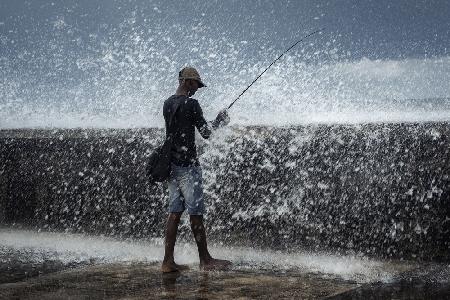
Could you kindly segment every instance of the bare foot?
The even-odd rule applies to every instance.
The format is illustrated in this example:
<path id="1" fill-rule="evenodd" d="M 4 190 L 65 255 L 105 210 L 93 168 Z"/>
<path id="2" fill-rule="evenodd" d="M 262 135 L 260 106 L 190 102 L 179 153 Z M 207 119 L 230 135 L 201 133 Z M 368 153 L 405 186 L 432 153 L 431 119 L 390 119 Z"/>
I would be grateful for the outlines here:
<path id="1" fill-rule="evenodd" d="M 204 261 L 200 263 L 200 269 L 203 270 L 207 271 L 228 270 L 232 265 L 231 261 L 225 260 L 223 260 L 211 258 L 206 261 Z"/>
<path id="2" fill-rule="evenodd" d="M 187 270 L 190 268 L 186 265 L 179 265 L 174 262 L 163 262 L 162 266 L 161 267 L 161 271 L 164 273 L 168 273 L 182 271 Z"/>

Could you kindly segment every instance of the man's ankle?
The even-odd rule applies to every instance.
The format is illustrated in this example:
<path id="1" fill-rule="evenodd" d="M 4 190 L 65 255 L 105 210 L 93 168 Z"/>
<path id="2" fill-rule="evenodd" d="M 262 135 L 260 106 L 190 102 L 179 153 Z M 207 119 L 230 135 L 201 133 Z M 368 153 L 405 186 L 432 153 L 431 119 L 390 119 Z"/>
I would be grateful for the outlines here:
<path id="1" fill-rule="evenodd" d="M 213 260 L 214 259 L 210 256 L 212 255 L 206 255 L 208 256 L 200 257 L 200 264 L 207 264 Z"/>
<path id="2" fill-rule="evenodd" d="M 174 258 L 172 257 L 173 258 L 168 257 L 170 258 L 164 258 L 163 260 L 163 264 L 174 263 Z"/>

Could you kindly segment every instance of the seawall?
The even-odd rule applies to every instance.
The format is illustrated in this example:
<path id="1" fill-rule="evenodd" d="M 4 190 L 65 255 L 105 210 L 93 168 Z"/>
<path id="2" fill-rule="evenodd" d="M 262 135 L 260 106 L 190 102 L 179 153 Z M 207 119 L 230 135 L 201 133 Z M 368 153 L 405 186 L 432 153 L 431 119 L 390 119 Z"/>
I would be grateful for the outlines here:
<path id="1" fill-rule="evenodd" d="M 352 125 L 315 125 L 291 127 L 233 127 L 219 130 L 212 139 L 199 147 L 200 159 L 203 170 L 209 236 L 215 242 L 238 246 L 243 245 L 293 251 L 298 248 L 316 251 L 333 251 L 362 253 L 369 256 L 450 261 L 450 123 L 436 123 L 372 124 Z M 22 226 L 51 230 L 94 233 L 127 237 L 163 237 L 168 202 L 165 184 L 150 185 L 145 179 L 145 162 L 152 149 L 162 141 L 163 129 L 144 129 L 108 130 L 96 129 L 0 130 L 0 226 Z M 180 229 L 182 238 L 191 239 L 188 222 L 184 220 Z"/>

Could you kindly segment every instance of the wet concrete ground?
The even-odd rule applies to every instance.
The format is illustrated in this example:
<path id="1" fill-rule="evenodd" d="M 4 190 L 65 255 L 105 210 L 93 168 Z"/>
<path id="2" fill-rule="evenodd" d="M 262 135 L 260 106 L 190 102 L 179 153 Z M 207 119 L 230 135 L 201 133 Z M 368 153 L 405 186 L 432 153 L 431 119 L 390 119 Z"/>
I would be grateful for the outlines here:
<path id="1" fill-rule="evenodd" d="M 159 263 L 115 263 L 97 264 L 93 262 L 81 262 L 69 264 L 53 261 L 38 264 L 22 262 L 12 260 L 8 262 L 3 258 L 0 276 L 0 299 L 366 299 L 450 299 L 450 286 L 448 282 L 442 282 L 431 277 L 447 278 L 450 273 L 449 267 L 444 265 L 427 267 L 420 272 L 415 270 L 390 283 L 359 284 L 351 281 L 328 277 L 323 274 L 302 273 L 295 270 L 287 271 L 248 269 L 236 267 L 229 271 L 215 272 L 201 272 L 195 265 L 191 265 L 190 270 L 177 273 L 163 274 L 159 271 Z"/>
<path id="2" fill-rule="evenodd" d="M 365 299 L 450 299 L 450 263 L 400 261 L 380 261 L 354 257 L 298 253 L 282 253 L 245 248 L 231 248 L 212 246 L 211 250 L 219 257 L 231 259 L 234 264 L 230 271 L 216 272 L 203 272 L 198 269 L 195 246 L 188 244 L 179 243 L 176 254 L 178 261 L 189 266 L 190 270 L 171 274 L 162 274 L 159 269 L 163 248 L 159 241 L 127 241 L 83 235 L 12 230 L 0 230 L 0 299 Z"/>
<path id="3" fill-rule="evenodd" d="M 159 264 L 140 264 L 115 264 L 88 266 L 54 273 L 19 282 L 0 285 L 0 296 L 6 299 L 54 299 L 58 298 L 87 299 L 151 299 L 155 298 L 168 299 L 178 298 L 189 299 L 216 299 L 287 298 L 303 298 L 316 299 L 338 294 L 356 287 L 356 284 L 316 278 L 310 276 L 291 274 L 271 274 L 264 272 L 247 272 L 243 271 L 215 272 L 186 271 L 181 273 L 163 274 L 159 273 Z"/>

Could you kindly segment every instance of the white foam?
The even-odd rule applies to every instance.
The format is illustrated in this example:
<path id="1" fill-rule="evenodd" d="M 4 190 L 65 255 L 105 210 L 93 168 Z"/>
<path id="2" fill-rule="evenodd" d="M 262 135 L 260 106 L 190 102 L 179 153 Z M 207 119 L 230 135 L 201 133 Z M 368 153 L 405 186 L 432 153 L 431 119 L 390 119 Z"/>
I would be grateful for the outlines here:
<path id="1" fill-rule="evenodd" d="M 244 94 L 230 111 L 232 124 L 257 125 L 280 125 L 322 123 L 412 122 L 441 121 L 450 121 L 450 61 L 450 57 L 433 59 L 375 60 L 364 59 L 357 61 L 320 64 L 304 64 L 300 57 L 289 56 L 282 62 L 278 63 Z M 0 87 L 3 95 L 0 101 L 0 128 L 118 128 L 163 127 L 162 103 L 175 89 L 177 84 L 170 72 L 149 74 L 136 80 L 136 73 L 143 70 L 143 66 L 136 67 L 127 62 L 124 53 L 123 69 L 111 69 L 104 61 L 94 63 L 95 70 L 84 70 L 93 73 L 89 81 L 70 88 L 49 86 L 34 86 L 26 82 L 20 82 L 6 77 Z M 199 91 L 195 96 L 200 102 L 207 118 L 211 119 L 247 86 L 261 70 L 265 63 L 251 65 L 243 62 L 244 72 L 218 69 L 216 75 L 208 80 L 208 88 Z M 99 71 L 108 73 L 110 81 L 95 77 Z M 125 76 L 131 79 L 122 81 L 119 87 L 112 78 Z M 238 58 L 233 56 L 226 59 L 233 60 Z M 174 69 L 176 63 L 171 61 Z"/>
<path id="2" fill-rule="evenodd" d="M 100 262 L 158 262 L 162 260 L 163 254 L 163 239 L 153 239 L 149 241 L 126 241 L 105 237 L 61 233 L 41 232 L 22 230 L 0 229 L 0 246 L 13 248 L 18 251 L 29 250 L 39 254 L 50 254 L 52 259 L 59 259 L 66 263 L 77 261 L 84 261 L 93 259 Z M 258 250 L 247 248 L 236 248 L 217 246 L 211 246 L 210 250 L 213 256 L 231 259 L 238 268 L 264 269 L 271 268 L 277 270 L 296 270 L 307 273 L 309 272 L 318 273 L 324 276 L 329 276 L 362 282 L 389 281 L 397 272 L 391 263 L 350 256 L 343 256 L 307 253 L 288 253 Z M 193 244 L 179 243 L 176 248 L 175 256 L 179 263 L 194 265 L 198 263 L 198 255 Z M 36 259 L 42 258 L 42 255 L 37 255 Z M 403 263 L 404 268 L 408 263 Z"/>

